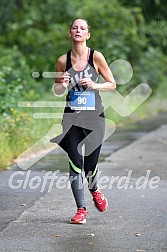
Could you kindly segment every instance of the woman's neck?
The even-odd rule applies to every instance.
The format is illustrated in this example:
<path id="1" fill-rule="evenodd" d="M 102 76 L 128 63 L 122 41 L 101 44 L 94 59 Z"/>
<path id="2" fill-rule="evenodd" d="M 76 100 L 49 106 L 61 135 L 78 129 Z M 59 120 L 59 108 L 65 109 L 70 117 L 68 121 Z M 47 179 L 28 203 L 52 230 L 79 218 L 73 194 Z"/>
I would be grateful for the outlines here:
<path id="1" fill-rule="evenodd" d="M 76 58 L 77 59 L 83 59 L 83 57 L 86 58 L 83 56 L 87 55 L 88 51 L 88 48 L 86 44 L 81 44 L 77 43 L 79 44 L 73 44 L 72 47 L 72 56 Z"/>

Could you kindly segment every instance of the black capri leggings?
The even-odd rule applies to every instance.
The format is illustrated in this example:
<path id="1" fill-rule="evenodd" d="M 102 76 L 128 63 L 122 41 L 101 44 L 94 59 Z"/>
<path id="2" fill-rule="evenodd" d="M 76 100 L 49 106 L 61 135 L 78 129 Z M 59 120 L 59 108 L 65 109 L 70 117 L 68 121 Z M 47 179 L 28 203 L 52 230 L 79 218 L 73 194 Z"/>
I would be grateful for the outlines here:
<path id="1" fill-rule="evenodd" d="M 85 172 L 85 176 L 92 174 L 92 176 L 96 176 L 97 166 L 98 160 L 103 139 L 105 130 L 105 123 L 104 112 L 100 115 L 95 111 L 79 111 L 79 113 L 75 111 L 74 113 L 64 113 L 62 122 L 63 130 L 63 135 L 59 135 L 59 146 L 64 149 L 67 153 L 69 158 L 70 168 L 79 174 L 83 168 Z"/>

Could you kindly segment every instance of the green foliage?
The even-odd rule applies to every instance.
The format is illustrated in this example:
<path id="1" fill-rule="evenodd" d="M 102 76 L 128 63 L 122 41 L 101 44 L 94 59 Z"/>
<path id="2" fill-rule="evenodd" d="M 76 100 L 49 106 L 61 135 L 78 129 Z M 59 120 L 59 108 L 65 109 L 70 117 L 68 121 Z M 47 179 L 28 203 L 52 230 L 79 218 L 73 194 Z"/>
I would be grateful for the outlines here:
<path id="1" fill-rule="evenodd" d="M 2 126 L 3 126 L 3 132 L 8 142 L 8 148 L 10 148 L 13 157 L 18 157 L 16 156 L 22 152 L 28 145 L 32 140 L 32 136 L 30 139 L 29 134 L 30 134 L 29 129 L 30 124 L 32 124 L 32 120 L 30 116 L 27 113 L 21 112 L 18 110 L 11 108 L 10 110 L 10 114 L 4 113 L 3 114 L 0 121 Z"/>
<path id="2" fill-rule="evenodd" d="M 121 58 L 122 59 L 127 59 L 135 61 L 139 56 L 139 48 L 141 48 L 143 43 L 140 39 L 140 35 L 138 32 L 138 26 L 143 25 L 144 21 L 140 8 L 131 9 L 129 8 L 125 8 L 118 3 L 119 2 L 114 0 L 110 1 L 105 0 L 101 2 L 95 0 L 91 2 L 87 0 L 83 4 L 81 8 L 79 8 L 77 14 L 83 16 L 86 12 L 86 17 L 91 20 L 92 32 L 92 36 L 90 40 L 90 44 L 102 51 L 105 56 L 110 63 L 114 60 Z"/>
<path id="3" fill-rule="evenodd" d="M 0 124 L 1 128 L 0 135 L 1 142 L 0 149 L 1 158 L 0 163 L 0 169 L 6 167 L 12 159 L 17 157 L 24 149 L 26 149 L 32 140 L 32 136 L 30 139 L 29 134 L 29 127 L 31 123 L 31 119 L 29 115 L 27 113 L 23 113 L 15 109 L 11 108 L 9 113 L 3 113 L 3 114 L 0 119 Z"/>
<path id="4" fill-rule="evenodd" d="M 0 72 L 0 113 L 7 112 L 9 112 L 10 107 L 11 108 L 17 108 L 17 102 L 26 98 L 27 99 L 37 99 L 38 97 L 38 93 L 36 92 L 37 86 L 36 88 L 36 83 L 33 79 L 30 74 L 31 74 L 30 68 L 21 52 L 17 49 L 17 46 L 15 46 L 11 49 L 3 47 L 0 47 L 0 63 L 1 67 Z"/>
<path id="5" fill-rule="evenodd" d="M 140 7 L 142 11 L 145 18 L 145 19 L 148 23 L 154 19 L 155 20 L 166 20 L 167 12 L 167 1 L 165 0 L 153 0 L 149 1 L 143 0 L 135 0 L 131 1 L 127 0 L 120 0 L 120 2 L 123 6 Z"/>
<path id="6" fill-rule="evenodd" d="M 71 46 L 67 33 L 72 19 L 78 16 L 84 16 L 90 21 L 91 27 L 91 38 L 88 45 L 101 51 L 105 56 L 109 64 L 113 61 L 120 58 L 128 60 L 138 71 L 144 56 L 147 67 L 151 62 L 146 61 L 145 53 L 150 50 L 149 47 L 154 47 L 162 55 L 158 55 L 158 58 L 166 57 L 167 40 L 165 31 L 167 24 L 165 17 L 167 13 L 165 8 L 166 2 L 162 0 L 144 1 L 135 0 L 130 2 L 125 0 L 118 1 L 114 0 L 108 1 L 109 0 L 100 1 L 96 0 L 90 1 L 86 0 L 81 4 L 79 0 L 72 1 L 64 0 L 60 1 L 56 0 L 51 0 L 43 1 L 37 0 L 33 1 L 22 1 L 14 0 L 7 5 L 6 0 L 1 0 L 2 7 L 0 13 L 2 20 L 1 28 L 4 35 L 0 37 L 0 40 L 5 47 L 12 47 L 16 44 L 18 49 L 26 60 L 27 65 L 33 70 L 41 73 L 44 71 L 55 71 L 55 63 L 58 56 L 66 52 Z M 50 90 L 50 81 L 43 81 L 40 77 L 37 81 L 43 84 L 45 90 Z M 162 65 L 160 62 L 156 66 L 161 69 Z M 11 17 L 11 10 L 16 14 Z M 143 70 L 140 68 L 140 74 L 143 74 Z M 137 83 L 138 78 L 131 83 Z M 153 86 L 156 87 L 155 83 Z"/>
<path id="7" fill-rule="evenodd" d="M 3 113 L 3 114 L 0 118 L 0 141 L 1 139 L 0 152 L 1 156 L 0 163 L 0 169 L 3 168 L 7 167 L 8 164 L 9 166 L 10 161 L 16 158 L 27 149 L 43 137 L 44 137 L 54 123 L 54 120 L 45 120 L 45 124 L 42 118 L 42 120 L 37 120 L 33 119 L 32 114 L 32 109 L 27 107 L 26 111 L 11 108 L 9 113 Z"/>
<path id="8" fill-rule="evenodd" d="M 165 55 L 163 56 L 167 55 L 167 35 L 166 30 L 167 22 L 162 20 L 161 21 L 157 20 L 159 21 L 152 20 L 149 24 L 143 27 L 145 33 L 148 39 L 149 43 L 152 47 L 157 47 Z"/>
<path id="9" fill-rule="evenodd" d="M 135 67 L 136 79 L 140 82 L 148 83 L 152 89 L 153 90 L 153 94 L 155 94 L 158 88 L 160 92 L 160 88 L 162 85 L 162 87 L 166 85 L 166 70 L 164 67 L 167 63 L 167 58 L 165 58 L 163 54 L 160 50 L 161 49 L 157 48 L 149 47 L 148 49 L 143 56 L 143 57 L 140 58 L 139 64 Z M 141 74 L 141 69 L 143 69 L 143 71 Z"/>
<path id="10" fill-rule="evenodd" d="M 11 160 L 13 156 L 12 155 L 11 148 L 10 150 L 8 139 L 4 132 L 0 132 L 1 145 L 0 146 L 0 157 L 1 155 L 0 164 L 0 170 L 4 168 L 6 168 L 6 167 L 8 163 L 10 159 Z"/>
<path id="11" fill-rule="evenodd" d="M 15 2 L 13 1 L 0 0 L 0 21 L 1 19 L 0 26 L 0 35 L 1 33 L 5 33 L 5 35 L 6 35 L 8 28 L 7 30 L 8 23 L 10 23 L 14 22 L 14 16 L 13 14 L 15 10 Z"/>

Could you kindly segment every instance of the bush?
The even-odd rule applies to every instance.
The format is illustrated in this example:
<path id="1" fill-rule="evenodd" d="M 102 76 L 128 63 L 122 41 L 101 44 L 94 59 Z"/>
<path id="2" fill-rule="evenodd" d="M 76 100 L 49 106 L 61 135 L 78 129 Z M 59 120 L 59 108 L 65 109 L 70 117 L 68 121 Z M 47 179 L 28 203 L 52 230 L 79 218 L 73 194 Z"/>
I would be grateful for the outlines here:
<path id="1" fill-rule="evenodd" d="M 32 137 L 33 136 L 29 137 L 30 131 L 30 125 L 32 121 L 32 120 L 28 113 L 26 113 L 20 112 L 20 111 L 13 108 L 10 108 L 10 112 L 9 114 L 5 113 L 4 112 L 1 118 L 1 125 L 3 125 L 3 134 L 4 134 L 7 141 L 7 143 L 12 153 L 12 156 L 15 157 L 25 148 L 32 142 Z"/>
<path id="2" fill-rule="evenodd" d="M 167 64 L 167 58 L 165 57 L 164 56 L 160 49 L 158 48 L 149 47 L 147 51 L 143 55 L 140 59 L 138 65 L 136 65 L 134 69 L 135 77 L 135 78 L 138 82 L 138 84 L 142 82 L 147 83 L 149 84 L 152 89 L 153 93 L 153 95 L 157 94 L 157 91 L 163 89 L 166 85 L 166 70 L 164 66 Z M 162 93 L 165 95 L 164 90 Z"/>
<path id="3" fill-rule="evenodd" d="M 39 95 L 38 96 L 39 91 L 35 92 L 36 89 L 37 91 L 37 83 L 31 76 L 31 70 L 29 66 L 28 66 L 24 57 L 18 50 L 16 46 L 15 47 L 10 49 L 4 47 L 0 47 L 0 63 L 1 67 L 0 74 L 0 113 L 6 112 L 10 112 L 10 108 L 17 108 L 17 102 L 21 100 L 28 99 L 38 99 Z"/>
<path id="4" fill-rule="evenodd" d="M 11 161 L 12 157 L 12 152 L 9 146 L 9 144 L 6 134 L 4 132 L 0 132 L 0 137 L 1 141 L 0 148 L 0 157 L 1 155 L 0 164 L 0 170 L 4 168 L 6 168 L 7 165 L 10 159 Z"/>

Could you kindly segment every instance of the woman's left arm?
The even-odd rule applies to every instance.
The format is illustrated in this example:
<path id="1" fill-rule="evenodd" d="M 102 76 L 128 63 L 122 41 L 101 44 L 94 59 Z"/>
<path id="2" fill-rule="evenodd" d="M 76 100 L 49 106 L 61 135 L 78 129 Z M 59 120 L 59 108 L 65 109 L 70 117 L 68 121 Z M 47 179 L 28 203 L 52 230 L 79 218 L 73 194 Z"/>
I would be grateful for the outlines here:
<path id="1" fill-rule="evenodd" d="M 97 83 L 95 89 L 101 91 L 107 91 L 114 90 L 116 88 L 116 84 L 112 73 L 102 53 L 95 51 L 94 54 L 94 59 L 95 65 L 97 68 L 97 70 L 102 77 L 103 77 L 106 82 L 99 84 L 101 83 Z"/>
<path id="2" fill-rule="evenodd" d="M 105 91 L 110 91 L 115 89 L 116 88 L 116 84 L 112 73 L 102 53 L 95 51 L 94 54 L 94 65 L 96 69 L 102 77 L 103 77 L 106 82 L 102 83 L 94 83 L 90 78 L 86 78 L 82 79 L 82 85 L 83 85 L 90 88 L 94 90 Z"/>

